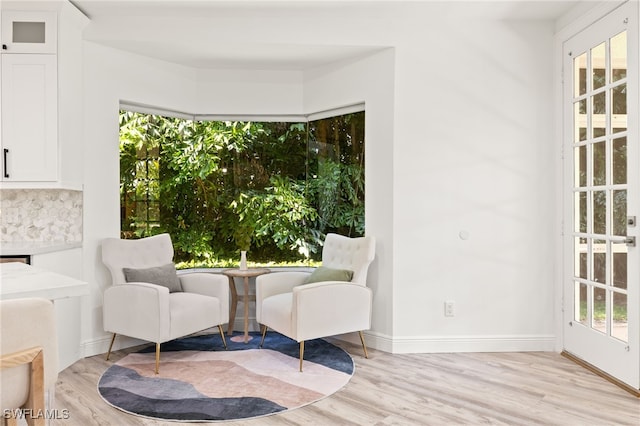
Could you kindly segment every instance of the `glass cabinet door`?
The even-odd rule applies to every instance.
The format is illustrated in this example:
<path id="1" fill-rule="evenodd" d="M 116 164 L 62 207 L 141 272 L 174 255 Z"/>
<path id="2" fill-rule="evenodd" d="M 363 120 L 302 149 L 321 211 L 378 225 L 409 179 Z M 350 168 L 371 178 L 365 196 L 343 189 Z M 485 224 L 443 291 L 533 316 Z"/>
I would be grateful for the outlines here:
<path id="1" fill-rule="evenodd" d="M 2 34 L 2 53 L 6 54 L 23 53 L 32 53 L 55 54 L 57 49 L 57 17 L 56 12 L 7 11 L 2 11 L 1 36 Z"/>

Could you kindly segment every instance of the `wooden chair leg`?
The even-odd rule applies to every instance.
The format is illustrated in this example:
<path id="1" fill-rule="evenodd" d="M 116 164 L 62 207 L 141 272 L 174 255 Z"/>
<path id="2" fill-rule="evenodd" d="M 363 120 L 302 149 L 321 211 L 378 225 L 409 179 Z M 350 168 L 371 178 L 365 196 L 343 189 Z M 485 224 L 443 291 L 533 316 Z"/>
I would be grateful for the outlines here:
<path id="1" fill-rule="evenodd" d="M 160 343 L 156 343 L 156 357 L 155 370 L 155 374 L 159 374 L 159 370 L 160 352 Z"/>
<path id="2" fill-rule="evenodd" d="M 18 422 L 13 412 L 11 414 L 7 416 L 8 415 L 3 416 L 2 421 L 2 426 L 18 426 Z"/>
<path id="3" fill-rule="evenodd" d="M 303 370 L 302 366 L 303 366 L 304 345 L 304 341 L 301 341 L 300 344 L 300 360 L 299 371 L 302 372 Z"/>
<path id="4" fill-rule="evenodd" d="M 222 340 L 223 344 L 225 348 L 225 351 L 227 348 L 226 340 L 225 338 L 224 331 L 222 325 L 218 325 L 218 327 Z"/>
<path id="5" fill-rule="evenodd" d="M 32 409 L 26 417 L 27 424 L 30 426 L 45 426 L 45 419 L 42 414 L 45 408 L 44 401 L 44 363 L 43 352 L 41 349 L 31 362 L 31 371 L 29 396 L 27 400 L 26 406 Z"/>
<path id="6" fill-rule="evenodd" d="M 363 332 L 361 331 L 359 331 L 359 334 L 360 338 L 363 348 L 365 356 L 365 358 L 369 359 L 368 358 L 368 354 L 364 338 Z"/>
<path id="7" fill-rule="evenodd" d="M 268 327 L 265 324 L 263 327 L 262 337 L 260 345 L 260 348 L 262 348 L 266 335 Z"/>
<path id="8" fill-rule="evenodd" d="M 113 334 L 108 351 L 106 358 L 107 362 L 109 360 L 110 354 L 116 337 L 116 333 L 113 333 Z"/>

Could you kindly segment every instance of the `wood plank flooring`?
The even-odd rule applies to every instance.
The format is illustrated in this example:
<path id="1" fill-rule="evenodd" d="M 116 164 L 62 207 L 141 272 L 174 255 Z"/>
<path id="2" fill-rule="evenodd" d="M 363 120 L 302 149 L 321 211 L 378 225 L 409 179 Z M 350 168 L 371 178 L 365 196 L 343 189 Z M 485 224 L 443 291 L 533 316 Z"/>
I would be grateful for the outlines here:
<path id="1" fill-rule="evenodd" d="M 361 347 L 336 340 L 332 342 L 348 351 L 356 363 L 355 375 L 345 388 L 317 403 L 281 414 L 250 420 L 222 423 L 226 426 L 295 425 L 553 425 L 571 426 L 640 425 L 640 399 L 556 353 L 527 352 L 523 353 L 393 354 L 370 349 L 368 360 L 363 357 Z M 112 353 L 111 361 L 106 362 L 103 355 L 82 359 L 60 373 L 56 389 L 54 408 L 69 410 L 69 419 L 51 421 L 52 425 L 74 426 L 105 425 L 191 425 L 195 423 L 163 422 L 126 414 L 106 404 L 97 393 L 98 380 L 107 367 L 137 347 Z"/>

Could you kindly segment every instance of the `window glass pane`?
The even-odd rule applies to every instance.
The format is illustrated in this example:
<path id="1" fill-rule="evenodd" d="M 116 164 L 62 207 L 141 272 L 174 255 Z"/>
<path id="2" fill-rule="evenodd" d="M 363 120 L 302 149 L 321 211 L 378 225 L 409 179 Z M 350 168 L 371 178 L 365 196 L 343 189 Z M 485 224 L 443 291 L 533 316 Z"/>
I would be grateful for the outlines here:
<path id="1" fill-rule="evenodd" d="M 611 78 L 612 82 L 625 78 L 627 74 L 627 33 L 625 31 L 610 39 L 610 58 Z"/>
<path id="2" fill-rule="evenodd" d="M 605 76 L 606 72 L 605 43 L 602 43 L 591 50 L 592 81 L 592 91 L 602 87 L 606 84 L 606 80 Z"/>
<path id="3" fill-rule="evenodd" d="M 593 191 L 593 195 L 592 199 L 593 205 L 593 218 L 592 227 L 593 233 L 598 234 L 606 234 L 606 191 Z"/>
<path id="4" fill-rule="evenodd" d="M 592 310 L 592 328 L 598 331 L 605 333 L 607 332 L 606 327 L 606 298 L 607 292 L 604 288 L 593 287 Z"/>
<path id="5" fill-rule="evenodd" d="M 612 247 L 613 255 L 612 260 L 613 286 L 622 289 L 627 289 L 627 247 L 625 243 L 621 242 L 613 242 Z"/>
<path id="6" fill-rule="evenodd" d="M 333 232 L 345 235 L 359 236 L 364 234 L 364 113 L 356 113 L 309 122 L 309 165 L 310 175 L 309 188 L 314 197 L 314 204 L 318 212 L 321 233 Z"/>
<path id="7" fill-rule="evenodd" d="M 307 264 L 320 258 L 324 233 L 335 232 L 353 237 L 364 235 L 364 112 L 332 117 L 308 123 L 217 121 L 197 121 L 122 111 L 120 117 L 121 228 L 123 238 L 137 238 L 164 232 L 172 234 L 176 261 L 180 267 L 230 267 L 238 260 L 241 247 L 248 247 L 249 262 Z"/>
<path id="8" fill-rule="evenodd" d="M 591 97 L 592 101 L 592 112 L 591 116 L 592 126 L 592 137 L 595 138 L 605 135 L 606 129 L 606 104 L 606 92 L 601 92 Z"/>
<path id="9" fill-rule="evenodd" d="M 615 133 L 627 130 L 627 107 L 626 84 L 622 84 L 615 87 L 611 90 L 612 116 L 611 118 L 612 122 L 612 131 Z"/>
<path id="10" fill-rule="evenodd" d="M 587 139 L 587 99 L 582 100 L 574 103 L 574 123 L 575 129 L 574 140 L 575 142 L 584 141 Z"/>
<path id="11" fill-rule="evenodd" d="M 593 162 L 593 186 L 606 185 L 606 166 L 607 162 L 605 141 L 596 143 L 592 144 Z"/>
<path id="12" fill-rule="evenodd" d="M 574 96 L 579 96 L 585 94 L 587 90 L 587 80 L 586 76 L 587 60 L 587 56 L 586 52 L 579 56 L 574 59 L 574 82 L 575 80 Z"/>
<path id="13" fill-rule="evenodd" d="M 627 218 L 627 190 L 614 190 L 612 193 L 612 220 L 613 234 L 619 236 L 626 236 L 627 232 L 626 218 Z"/>
<path id="14" fill-rule="evenodd" d="M 622 293 L 613 292 L 613 300 L 612 307 L 613 313 L 612 336 L 624 342 L 628 342 L 628 336 L 627 295 Z"/>
<path id="15" fill-rule="evenodd" d="M 627 141 L 626 137 L 613 139 L 612 148 L 612 157 L 613 162 L 612 167 L 612 176 L 613 184 L 627 184 Z"/>
<path id="16" fill-rule="evenodd" d="M 587 184 L 587 147 L 584 145 L 575 148 L 575 159 L 577 167 L 575 169 L 575 183 L 574 183 L 576 187 L 585 187 Z"/>

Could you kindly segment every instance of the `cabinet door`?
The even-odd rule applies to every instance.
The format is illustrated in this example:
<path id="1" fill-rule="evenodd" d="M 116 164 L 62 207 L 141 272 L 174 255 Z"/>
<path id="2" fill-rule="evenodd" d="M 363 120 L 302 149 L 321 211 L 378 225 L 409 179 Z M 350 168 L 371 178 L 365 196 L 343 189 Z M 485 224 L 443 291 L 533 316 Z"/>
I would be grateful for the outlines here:
<path id="1" fill-rule="evenodd" d="M 7 181 L 56 181 L 58 172 L 57 119 L 57 64 L 55 55 L 33 54 L 3 54 L 2 59 L 2 86 L 1 90 L 2 134 L 3 163 L 2 180 Z"/>
<path id="2" fill-rule="evenodd" d="M 57 17 L 56 12 L 9 11 L 2 11 L 2 23 L 1 27 L 2 47 L 2 53 L 40 53 L 55 54 L 57 50 Z"/>

